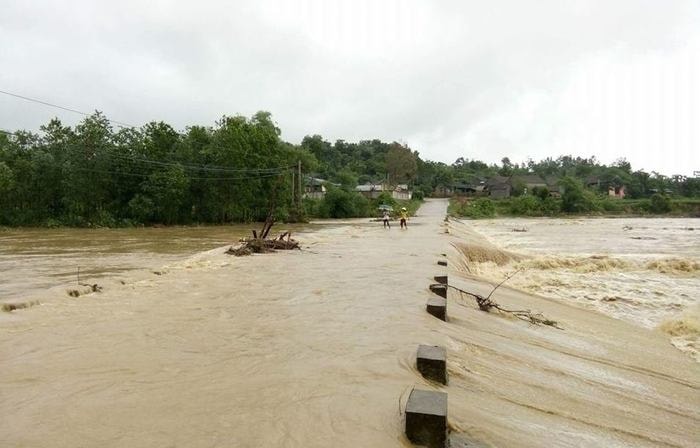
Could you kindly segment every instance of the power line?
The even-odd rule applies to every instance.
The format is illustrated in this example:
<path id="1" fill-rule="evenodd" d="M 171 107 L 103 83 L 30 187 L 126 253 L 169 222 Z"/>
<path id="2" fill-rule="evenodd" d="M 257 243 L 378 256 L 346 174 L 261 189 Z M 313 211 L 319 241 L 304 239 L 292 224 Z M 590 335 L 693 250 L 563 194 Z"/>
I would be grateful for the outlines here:
<path id="1" fill-rule="evenodd" d="M 178 166 L 185 169 L 226 173 L 257 173 L 261 174 L 268 173 L 272 173 L 287 169 L 293 168 L 293 166 L 280 166 L 268 168 L 229 168 L 213 165 L 189 164 L 183 163 L 176 161 L 159 161 L 145 158 L 119 154 L 113 152 L 107 151 L 103 153 L 109 157 L 125 160 L 161 166 Z M 0 132 L 9 135 L 13 135 L 15 133 L 1 129 Z M 75 151 L 80 151 L 77 147 Z M 124 148 L 128 150 L 133 148 Z"/>
<path id="2" fill-rule="evenodd" d="M 177 162 L 164 162 L 143 158 L 139 158 L 114 154 L 109 154 L 110 156 L 123 159 L 163 166 L 174 166 L 178 165 L 184 168 L 188 169 L 206 171 L 212 171 L 236 173 L 271 173 L 280 170 L 292 168 L 290 166 L 267 168 L 248 168 L 238 169 L 216 166 L 200 165 L 184 164 Z M 85 116 L 90 116 L 92 114 L 56 104 L 6 91 L 0 89 L 0 93 L 17 98 L 44 105 L 79 114 Z M 126 123 L 105 118 L 106 120 L 121 127 L 136 128 L 136 126 Z M 4 130 L 0 130 L 3 134 L 12 135 L 15 133 Z"/>
<path id="3" fill-rule="evenodd" d="M 217 178 L 211 177 L 188 177 L 189 180 L 205 180 L 220 181 L 243 180 L 250 180 L 276 177 L 285 173 L 282 171 L 278 173 L 265 174 L 254 176 L 230 177 L 221 177 Z M 100 170 L 84 168 L 74 167 L 73 170 L 84 172 L 89 172 L 101 174 L 109 174 L 133 177 L 140 177 L 145 178 L 150 177 L 153 173 L 149 174 L 141 173 L 121 172 L 110 170 Z"/>
<path id="4" fill-rule="evenodd" d="M 37 99 L 28 97 L 14 93 L 6 91 L 0 90 L 0 93 L 17 98 L 36 103 L 60 109 L 66 111 L 79 114 L 85 116 L 89 116 L 93 114 L 82 111 L 62 106 Z M 114 120 L 108 119 L 106 120 L 110 122 L 116 124 L 121 127 L 136 128 L 137 126 Z"/>
<path id="5" fill-rule="evenodd" d="M 150 159 L 133 157 L 126 155 L 115 154 L 107 152 L 108 157 L 112 157 L 124 160 L 128 160 L 136 162 L 141 162 L 149 164 L 164 166 L 179 166 L 186 169 L 205 171 L 240 173 L 270 173 L 293 168 L 293 166 L 282 166 L 267 168 L 242 168 L 238 169 L 234 168 L 226 168 L 214 166 L 186 164 L 174 161 L 170 162 L 160 161 Z"/>

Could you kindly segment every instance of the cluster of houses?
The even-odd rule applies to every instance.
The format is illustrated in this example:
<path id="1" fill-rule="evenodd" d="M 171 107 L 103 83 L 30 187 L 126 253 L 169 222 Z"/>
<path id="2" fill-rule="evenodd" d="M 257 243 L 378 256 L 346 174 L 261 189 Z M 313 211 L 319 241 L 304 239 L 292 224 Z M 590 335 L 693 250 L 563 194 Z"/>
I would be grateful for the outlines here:
<path id="1" fill-rule="evenodd" d="M 496 176 L 479 180 L 474 184 L 456 183 L 446 186 L 439 186 L 434 190 L 434 195 L 443 197 L 456 196 L 486 196 L 496 199 L 507 198 L 515 195 L 531 193 L 536 188 L 547 188 L 551 197 L 560 197 L 563 192 L 563 187 L 559 185 L 560 178 L 556 176 L 543 177 L 533 174 L 526 175 Z M 625 198 L 625 186 L 619 186 L 615 187 L 611 186 L 608 190 L 609 197 L 620 198 Z M 584 183 L 587 188 L 599 189 L 601 185 L 600 178 L 593 176 L 586 179 Z"/>
<path id="2" fill-rule="evenodd" d="M 412 192 L 407 184 L 391 185 L 387 183 L 366 183 L 355 187 L 356 191 L 369 199 L 376 199 L 383 193 L 387 193 L 393 198 L 399 200 L 410 200 L 412 197 Z M 304 198 L 321 199 L 326 195 L 328 184 L 339 186 L 331 183 L 323 179 L 311 177 L 305 178 L 305 191 Z"/>
<path id="3" fill-rule="evenodd" d="M 475 183 L 454 183 L 450 185 L 440 185 L 433 191 L 433 196 L 440 197 L 463 196 L 485 196 L 495 199 L 507 198 L 515 195 L 531 193 L 535 188 L 547 188 L 551 197 L 560 197 L 564 190 L 559 184 L 560 177 L 554 176 L 543 177 L 533 174 L 526 174 L 528 175 L 496 176 L 479 180 Z M 390 185 L 386 183 L 368 183 L 358 186 L 354 190 L 370 199 L 374 199 L 387 192 L 393 199 L 408 200 L 412 198 L 412 192 L 407 184 Z M 326 195 L 328 181 L 318 178 L 306 177 L 305 198 L 321 199 Z M 608 195 L 613 198 L 625 198 L 625 186 L 609 186 Z M 586 178 L 584 183 L 587 188 L 600 189 L 601 179 L 596 176 Z"/>

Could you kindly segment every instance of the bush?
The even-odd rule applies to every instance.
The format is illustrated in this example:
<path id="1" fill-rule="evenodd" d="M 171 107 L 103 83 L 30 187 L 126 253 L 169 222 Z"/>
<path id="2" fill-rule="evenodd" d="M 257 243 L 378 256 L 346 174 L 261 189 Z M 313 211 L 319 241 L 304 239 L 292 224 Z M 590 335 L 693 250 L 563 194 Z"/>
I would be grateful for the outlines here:
<path id="1" fill-rule="evenodd" d="M 617 199 L 610 199 L 605 197 L 597 201 L 597 207 L 601 209 L 606 212 L 621 213 L 625 211 L 625 204 L 621 200 Z"/>
<path id="2" fill-rule="evenodd" d="M 467 216 L 473 218 L 487 218 L 495 216 L 495 207 L 493 201 L 489 199 L 485 198 L 480 198 L 478 199 L 467 203 L 462 207 L 460 211 L 463 216 Z"/>
<path id="3" fill-rule="evenodd" d="M 651 203 L 649 199 L 643 199 L 639 201 L 637 201 L 639 202 L 632 206 L 632 210 L 633 210 L 638 213 L 646 213 L 650 212 L 651 208 Z"/>
<path id="4" fill-rule="evenodd" d="M 671 212 L 671 200 L 666 196 L 656 193 L 650 199 L 650 212 L 658 214 Z"/>
<path id="5" fill-rule="evenodd" d="M 562 195 L 562 211 L 573 213 L 587 212 L 596 210 L 595 199 L 594 193 L 585 190 L 580 180 L 569 177 L 565 177 L 560 181 L 560 185 L 565 189 Z"/>
<path id="6" fill-rule="evenodd" d="M 376 199 L 373 199 L 373 203 L 377 206 L 382 205 L 387 205 L 391 206 L 395 208 L 397 204 L 397 202 L 390 193 L 386 192 L 382 192 Z"/>
<path id="7" fill-rule="evenodd" d="M 550 192 L 548 188 L 547 187 L 543 187 L 535 186 L 532 190 L 532 195 L 535 196 L 544 201 L 546 199 L 550 196 Z"/>
<path id="8" fill-rule="evenodd" d="M 141 194 L 137 194 L 129 201 L 128 205 L 132 215 L 140 222 L 145 223 L 149 223 L 153 217 L 153 213 L 154 205 L 152 200 L 148 197 Z"/>
<path id="9" fill-rule="evenodd" d="M 521 196 L 514 198 L 510 201 L 509 212 L 515 215 L 520 215 L 535 216 L 541 214 L 541 201 L 533 196 Z"/>
<path id="10" fill-rule="evenodd" d="M 346 218 L 367 216 L 369 212 L 369 201 L 363 196 L 355 192 L 350 192 L 334 187 L 330 187 L 323 199 L 319 203 L 317 211 L 318 216 L 326 218 Z"/>
<path id="11" fill-rule="evenodd" d="M 552 197 L 546 197 L 541 203 L 541 210 L 543 215 L 551 216 L 560 213 L 561 210 L 560 201 Z"/>
<path id="12" fill-rule="evenodd" d="M 63 223 L 57 219 L 53 218 L 47 218 L 43 223 L 43 227 L 50 228 L 58 228 L 64 225 L 63 224 Z"/>

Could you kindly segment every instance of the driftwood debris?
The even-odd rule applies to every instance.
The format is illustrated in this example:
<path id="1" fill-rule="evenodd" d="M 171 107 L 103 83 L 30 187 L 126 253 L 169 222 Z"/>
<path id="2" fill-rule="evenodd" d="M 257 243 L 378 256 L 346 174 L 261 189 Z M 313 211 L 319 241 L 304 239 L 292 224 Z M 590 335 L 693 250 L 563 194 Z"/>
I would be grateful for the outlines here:
<path id="1" fill-rule="evenodd" d="M 452 285 L 447 286 L 454 289 L 462 295 L 467 295 L 471 296 L 475 299 L 480 310 L 485 312 L 489 312 L 494 309 L 500 312 L 512 315 L 521 320 L 529 322 L 536 325 L 544 325 L 554 327 L 558 329 L 562 329 L 556 321 L 546 318 L 540 313 L 534 313 L 529 310 L 515 310 L 507 309 L 492 300 L 491 297 L 495 291 L 507 281 L 515 275 L 520 272 L 520 269 L 509 276 L 493 288 L 489 295 L 485 297 L 479 294 L 469 292 L 456 287 Z"/>
<path id="2" fill-rule="evenodd" d="M 68 295 L 72 297 L 77 297 L 95 292 L 101 292 L 103 288 L 97 284 L 89 284 L 80 282 L 78 285 L 84 288 L 81 289 L 69 289 L 67 292 Z"/>
<path id="3" fill-rule="evenodd" d="M 253 229 L 253 238 L 245 238 L 241 239 L 238 245 L 230 247 L 225 253 L 236 256 L 243 256 L 250 255 L 254 253 L 269 253 L 278 250 L 287 250 L 300 249 L 299 242 L 291 238 L 291 232 L 285 232 L 273 239 L 267 238 L 272 224 L 265 223 L 263 230 L 259 234 Z"/>
<path id="4" fill-rule="evenodd" d="M 271 229 L 275 222 L 274 216 L 276 208 L 277 194 L 277 188 L 272 188 L 268 212 L 262 228 L 258 233 L 254 228 L 252 231 L 253 238 L 244 238 L 240 240 L 238 245 L 230 247 L 225 253 L 236 256 L 243 256 L 250 255 L 254 253 L 268 253 L 277 250 L 284 250 L 301 249 L 299 243 L 295 240 L 291 238 L 291 232 L 287 231 L 277 237 L 272 239 L 268 238 Z M 277 184 L 283 179 L 279 176 Z"/>

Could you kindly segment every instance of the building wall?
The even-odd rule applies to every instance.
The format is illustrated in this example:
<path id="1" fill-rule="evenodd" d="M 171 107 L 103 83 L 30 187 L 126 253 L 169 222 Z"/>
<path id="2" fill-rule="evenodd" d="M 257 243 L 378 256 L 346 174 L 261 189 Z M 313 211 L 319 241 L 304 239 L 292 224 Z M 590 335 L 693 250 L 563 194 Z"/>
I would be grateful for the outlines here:
<path id="1" fill-rule="evenodd" d="M 493 190 L 490 191 L 490 197 L 497 199 L 506 198 L 510 197 L 510 188 L 509 186 L 506 188 L 500 188 Z"/>
<path id="2" fill-rule="evenodd" d="M 325 191 L 315 191 L 311 192 L 308 192 L 304 194 L 305 199 L 306 198 L 315 199 L 323 199 L 325 195 Z"/>
<path id="3" fill-rule="evenodd" d="M 359 193 L 368 198 L 369 199 L 375 199 L 379 197 L 382 193 L 382 191 L 374 190 L 370 191 L 360 191 Z"/>
<path id="4" fill-rule="evenodd" d="M 412 192 L 410 191 L 393 191 L 391 196 L 395 199 L 400 200 L 410 200 L 412 197 Z"/>

